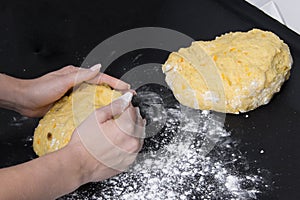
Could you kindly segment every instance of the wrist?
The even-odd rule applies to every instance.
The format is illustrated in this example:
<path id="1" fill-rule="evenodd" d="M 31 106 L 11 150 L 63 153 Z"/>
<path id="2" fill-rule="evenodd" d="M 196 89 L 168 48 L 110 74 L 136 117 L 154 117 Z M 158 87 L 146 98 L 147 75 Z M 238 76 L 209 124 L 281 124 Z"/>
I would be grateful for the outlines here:
<path id="1" fill-rule="evenodd" d="M 6 87 L 0 87 L 0 107 L 2 107 L 8 109 L 13 110 L 23 115 L 25 115 L 31 117 L 36 117 L 34 110 L 31 109 L 34 108 L 34 107 L 32 95 L 35 91 L 34 90 L 30 91 L 29 92 L 30 89 L 35 83 L 34 79 L 30 80 L 14 78 L 15 77 L 8 76 L 4 74 L 0 74 L 0 85 L 4 85 Z"/>
<path id="2" fill-rule="evenodd" d="M 14 78 L 6 75 L 4 74 L 0 74 L 0 85 L 4 86 L 5 87 L 0 87 L 0 94 L 1 92 L 0 101 L 0 105 L 1 107 L 17 111 L 18 113 L 19 107 L 19 100 L 22 95 L 22 86 L 21 79 Z"/>
<path id="3" fill-rule="evenodd" d="M 70 142 L 65 148 L 70 150 L 70 155 L 76 155 L 76 158 L 77 166 L 79 166 L 79 169 L 77 173 L 80 177 L 79 176 L 80 183 L 81 185 L 90 182 L 101 181 L 119 173 L 121 173 L 105 165 L 100 162 L 90 154 L 84 145 L 83 145 L 79 135 L 78 134 L 75 129 L 72 138 Z"/>
<path id="4" fill-rule="evenodd" d="M 66 147 L 58 151 L 58 158 L 60 159 L 61 163 L 61 171 L 64 172 L 66 183 L 65 183 L 69 191 L 69 192 L 73 191 L 79 187 L 80 186 L 88 182 L 84 172 L 84 170 L 81 157 L 81 151 L 78 147 L 69 145 L 66 146 Z"/>
<path id="5" fill-rule="evenodd" d="M 72 139 L 68 145 L 62 149 L 61 150 L 62 155 L 61 156 L 63 160 L 65 160 L 66 167 L 71 167 L 71 172 L 74 179 L 71 182 L 76 184 L 72 186 L 78 188 L 81 185 L 92 181 L 92 177 L 93 171 L 96 167 L 97 163 L 93 161 L 93 157 L 91 161 L 91 159 L 89 154 L 83 145 L 78 137 L 73 135 Z M 72 133 L 75 134 L 77 133 Z"/>

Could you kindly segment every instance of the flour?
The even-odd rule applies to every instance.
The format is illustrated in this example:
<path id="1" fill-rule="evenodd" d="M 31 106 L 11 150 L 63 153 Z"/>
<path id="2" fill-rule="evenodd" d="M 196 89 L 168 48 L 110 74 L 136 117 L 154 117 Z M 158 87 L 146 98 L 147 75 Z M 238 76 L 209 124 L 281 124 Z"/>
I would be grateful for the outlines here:
<path id="1" fill-rule="evenodd" d="M 23 124 L 24 126 L 24 123 L 28 121 L 29 118 L 24 116 L 13 116 L 9 124 L 10 126 L 21 127 Z"/>
<path id="2" fill-rule="evenodd" d="M 189 199 L 256 199 L 258 194 L 267 186 L 263 178 L 259 174 L 259 168 L 256 174 L 249 173 L 249 165 L 237 148 L 237 143 L 230 138 L 230 133 L 223 128 L 223 123 L 217 120 L 216 115 L 207 111 L 198 111 L 182 107 L 178 105 L 166 108 L 165 111 L 167 115 L 165 125 L 159 134 L 146 139 L 142 150 L 136 161 L 128 171 L 102 182 L 89 184 L 87 188 L 83 188 L 61 198 L 62 199 L 92 199 L 99 200 L 106 199 L 110 200 L 121 199 L 140 200 L 153 199 L 157 200 L 172 199 L 178 199 L 182 200 Z"/>

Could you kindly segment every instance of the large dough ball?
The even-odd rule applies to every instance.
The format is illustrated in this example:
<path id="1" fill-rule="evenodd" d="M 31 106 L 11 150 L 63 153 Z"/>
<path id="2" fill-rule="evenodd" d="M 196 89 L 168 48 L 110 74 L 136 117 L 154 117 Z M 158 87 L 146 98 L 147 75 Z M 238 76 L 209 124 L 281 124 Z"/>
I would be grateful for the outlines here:
<path id="1" fill-rule="evenodd" d="M 37 155 L 41 156 L 47 153 L 52 152 L 61 148 L 67 145 L 75 128 L 83 121 L 96 109 L 109 104 L 113 100 L 122 95 L 120 92 L 112 90 L 109 86 L 105 85 L 94 85 L 83 83 L 72 93 L 68 96 L 64 97 L 57 102 L 40 121 L 39 124 L 35 130 L 33 144 L 33 148 Z"/>
<path id="2" fill-rule="evenodd" d="M 292 62 L 292 58 L 288 47 L 280 38 L 271 32 L 254 29 L 248 32 L 236 32 L 223 35 L 211 41 L 199 41 L 193 42 L 191 46 L 187 48 L 182 48 L 177 52 L 172 52 L 163 67 L 163 71 L 166 76 L 166 81 L 173 92 L 178 101 L 182 104 L 193 108 L 205 110 L 214 110 L 220 112 L 233 113 L 246 112 L 268 103 L 272 97 L 274 93 L 279 92 L 281 86 L 289 77 Z"/>

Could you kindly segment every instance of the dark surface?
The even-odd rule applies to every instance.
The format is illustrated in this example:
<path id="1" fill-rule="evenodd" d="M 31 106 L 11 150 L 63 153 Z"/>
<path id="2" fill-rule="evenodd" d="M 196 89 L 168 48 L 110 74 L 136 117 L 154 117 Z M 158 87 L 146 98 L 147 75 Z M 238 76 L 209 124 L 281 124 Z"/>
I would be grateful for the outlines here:
<path id="1" fill-rule="evenodd" d="M 249 113 L 248 119 L 241 115 L 227 115 L 225 127 L 233 133 L 233 137 L 241 141 L 241 150 L 256 167 L 269 170 L 274 183 L 272 192 L 261 195 L 260 199 L 300 199 L 300 194 L 297 190 L 300 186 L 300 161 L 298 157 L 300 141 L 300 83 L 300 70 L 298 66 L 300 62 L 300 36 L 242 0 L 221 1 L 215 0 L 175 1 L 158 0 L 154 1 L 79 1 L 72 1 L 67 2 L 55 1 L 2 1 L 0 7 L 0 72 L 23 78 L 33 78 L 62 67 L 67 64 L 80 65 L 86 55 L 99 43 L 109 37 L 122 31 L 137 27 L 154 26 L 169 28 L 185 33 L 195 39 L 207 40 L 226 32 L 241 30 L 245 31 L 255 27 L 272 31 L 278 35 L 290 46 L 294 61 L 291 78 L 269 104 Z M 37 119 L 23 119 L 16 113 L 5 110 L 0 110 L 0 166 L 4 167 L 20 163 L 35 157 L 28 136 L 32 136 L 33 131 L 38 121 Z M 149 62 L 149 56 L 140 58 L 142 62 Z M 119 75 L 116 71 L 108 70 L 111 75 Z M 162 62 L 167 55 L 163 55 L 158 61 Z M 263 155 L 259 152 L 264 149 Z"/>

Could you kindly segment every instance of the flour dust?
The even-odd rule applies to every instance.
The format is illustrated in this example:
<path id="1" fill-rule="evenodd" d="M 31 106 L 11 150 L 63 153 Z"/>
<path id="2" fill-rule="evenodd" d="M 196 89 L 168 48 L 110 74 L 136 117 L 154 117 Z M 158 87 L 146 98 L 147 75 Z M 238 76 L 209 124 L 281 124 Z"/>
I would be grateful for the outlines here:
<path id="1" fill-rule="evenodd" d="M 260 168 L 253 172 L 250 168 L 246 159 L 237 148 L 238 142 L 232 140 L 229 133 L 224 129 L 223 124 L 218 119 L 217 114 L 206 111 L 200 111 L 186 108 L 177 104 L 173 105 L 165 105 L 163 110 L 161 111 L 164 124 L 159 133 L 146 139 L 142 150 L 136 161 L 128 171 L 104 181 L 96 183 L 91 183 L 80 188 L 76 191 L 59 199 L 74 200 L 84 199 L 105 200 L 103 199 L 113 200 L 118 199 L 123 200 L 127 199 L 134 200 L 147 199 L 152 200 L 179 199 L 183 200 L 188 199 L 256 199 L 258 194 L 265 190 L 268 186 L 263 176 L 259 172 Z M 157 113 L 158 109 L 148 108 Z"/>

